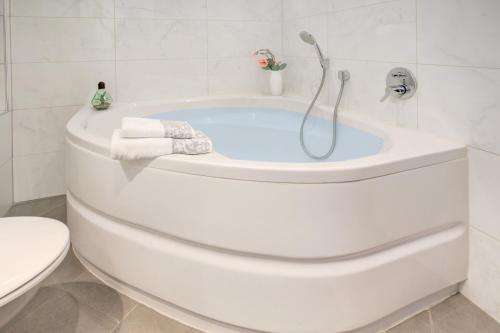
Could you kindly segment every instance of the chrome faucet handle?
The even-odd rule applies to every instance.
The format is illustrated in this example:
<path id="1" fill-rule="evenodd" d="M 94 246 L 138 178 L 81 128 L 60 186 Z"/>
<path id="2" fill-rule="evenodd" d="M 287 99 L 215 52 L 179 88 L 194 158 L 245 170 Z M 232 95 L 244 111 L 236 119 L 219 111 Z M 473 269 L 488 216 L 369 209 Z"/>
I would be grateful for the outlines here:
<path id="1" fill-rule="evenodd" d="M 389 96 L 402 96 L 408 92 L 408 90 L 407 86 L 403 84 L 404 85 L 387 86 L 385 92 L 385 94 L 380 101 L 380 102 L 384 102 Z"/>
<path id="2" fill-rule="evenodd" d="M 400 99 L 408 99 L 413 96 L 417 88 L 416 80 L 412 73 L 407 69 L 399 67 L 393 69 L 387 74 L 386 81 L 386 86 L 385 93 L 380 102 L 384 102 L 388 97 L 392 96 L 396 97 Z"/>

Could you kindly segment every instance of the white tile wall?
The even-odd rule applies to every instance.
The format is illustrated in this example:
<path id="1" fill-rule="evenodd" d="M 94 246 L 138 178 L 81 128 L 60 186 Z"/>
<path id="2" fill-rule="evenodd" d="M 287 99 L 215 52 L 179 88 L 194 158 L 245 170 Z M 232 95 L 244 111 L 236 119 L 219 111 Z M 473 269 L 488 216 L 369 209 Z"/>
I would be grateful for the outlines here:
<path id="1" fill-rule="evenodd" d="M 207 14 L 207 0 L 134 0 L 116 0 L 116 17 L 121 18 L 160 18 L 183 19 L 205 19 Z M 25 0 L 33 2 L 37 0 Z"/>
<path id="2" fill-rule="evenodd" d="M 0 0 L 0 7 L 2 11 L 0 15 L 0 116 L 7 111 L 6 96 L 6 87 L 7 89 L 6 82 L 7 82 L 6 75 L 6 61 L 5 56 L 6 50 L 5 46 L 6 42 L 5 26 L 5 19 L 3 13 L 4 2 Z M 2 139 L 4 139 L 4 135 L 2 133 Z"/>
<path id="3" fill-rule="evenodd" d="M 422 129 L 459 141 L 481 149 L 500 154 L 500 133 L 499 129 L 500 121 L 500 69 L 490 69 L 474 67 L 457 67 L 426 65 L 419 65 L 418 76 L 420 85 L 419 98 L 419 122 Z"/>
<path id="4" fill-rule="evenodd" d="M 470 254 L 469 279 L 462 289 L 462 293 L 472 301 L 477 304 L 490 315 L 498 320 L 500 317 L 499 282 L 500 278 L 500 240 L 493 237 L 475 228 L 470 228 Z"/>
<path id="5" fill-rule="evenodd" d="M 500 21 L 500 2 L 495 0 L 462 1 L 458 0 L 418 0 L 418 27 L 419 61 L 426 64 L 436 64 L 466 66 L 500 67 L 500 45 L 499 41 Z"/>
<path id="6" fill-rule="evenodd" d="M 4 113 L 7 111 L 6 96 L 6 65 L 0 63 L 0 115 Z"/>
<path id="7" fill-rule="evenodd" d="M 500 193 L 500 155 L 492 154 L 481 150 L 470 148 L 469 153 L 470 212 L 471 218 L 470 222 L 472 226 L 500 241 L 500 207 L 499 203 Z"/>
<path id="8" fill-rule="evenodd" d="M 207 54 L 207 22 L 203 20 L 141 19 L 118 19 L 116 29 L 116 54 L 117 60 L 175 59 L 178 58 L 206 58 Z"/>
<path id="9" fill-rule="evenodd" d="M 237 57 L 245 57 L 249 58 L 254 51 L 261 48 L 267 48 L 272 49 L 275 54 L 281 54 L 281 23 L 278 21 L 260 22 L 252 21 L 208 21 L 208 57 L 212 59 L 214 58 Z"/>
<path id="10" fill-rule="evenodd" d="M 316 58 L 302 57 L 286 57 L 285 59 L 288 64 L 288 67 L 283 74 L 285 83 L 286 94 L 293 96 L 301 96 L 309 98 L 313 97 L 317 91 L 321 80 L 322 72 L 321 68 Z M 318 99 L 319 103 L 327 103 L 329 99 L 329 93 L 330 89 L 327 81 L 325 87 L 322 91 Z"/>
<path id="11" fill-rule="evenodd" d="M 17 202 L 36 199 L 42 197 L 48 197 L 58 195 L 65 192 L 65 180 L 64 176 L 65 172 L 64 151 L 58 151 L 57 152 L 34 154 L 14 157 L 13 163 L 14 173 L 14 201 Z"/>
<path id="12" fill-rule="evenodd" d="M 361 7 L 373 5 L 382 3 L 387 2 L 393 2 L 398 0 L 326 0 L 328 4 L 328 9 L 332 11 L 339 11 L 348 9 Z"/>
<path id="13" fill-rule="evenodd" d="M 124 102 L 151 100 L 158 100 L 172 98 L 178 98 L 207 95 L 207 88 L 206 61 L 194 59 L 188 60 L 177 59 L 177 60 L 135 61 L 121 61 L 117 63 L 118 92 L 117 97 L 119 101 Z"/>
<path id="14" fill-rule="evenodd" d="M 1 13 L 0 16 L 0 63 L 5 63 L 5 30 L 5 19 L 3 15 Z M 3 1 L 0 1 L 0 6 L 3 7 Z"/>
<path id="15" fill-rule="evenodd" d="M 281 10 L 282 0 L 254 0 L 250 1 L 246 0 L 207 0 L 208 4 L 208 19 L 241 20 L 280 20 L 282 12 Z"/>
<path id="16" fill-rule="evenodd" d="M 7 212 L 12 204 L 12 161 L 10 158 L 8 161 L 0 165 L 0 182 L 1 186 L 0 191 L 0 217 L 4 216 Z"/>
<path id="17" fill-rule="evenodd" d="M 13 112 L 13 128 L 15 129 L 13 139 L 16 156 L 24 156 L 26 155 L 59 151 L 64 150 L 64 135 L 66 124 L 69 120 L 80 108 L 80 106 L 74 106 L 70 107 L 58 107 L 34 109 L 20 109 Z"/>
<path id="18" fill-rule="evenodd" d="M 0 165 L 2 165 L 6 162 L 12 158 L 12 144 L 11 140 L 12 136 L 11 125 L 11 114 L 9 111 L 8 113 L 0 114 Z"/>
<path id="19" fill-rule="evenodd" d="M 113 17 L 114 13 L 114 9 L 113 6 L 114 0 L 58 0 L 44 1 L 22 0 L 11 1 L 11 15 L 14 16 L 50 17 Z"/>
<path id="20" fill-rule="evenodd" d="M 330 13 L 328 24 L 328 52 L 330 57 L 337 59 L 348 59 L 411 63 L 416 63 L 416 29 L 415 0 L 401 0 Z"/>
<path id="21" fill-rule="evenodd" d="M 6 63 L 5 50 L 6 36 L 4 28 L 5 21 L 4 16 L 4 1 L 0 0 L 0 217 L 4 216 L 7 212 L 12 204 L 13 197 L 12 188 L 12 114 L 8 110 L 6 100 L 7 79 L 6 72 L 7 67 Z"/>
<path id="22" fill-rule="evenodd" d="M 115 69 L 115 62 L 60 62 L 54 63 L 47 62 L 43 63 L 25 63 L 21 64 L 13 63 L 12 70 L 13 79 L 12 84 L 13 104 L 14 110 L 19 109 L 49 107 L 82 105 L 88 103 L 92 97 L 92 93 L 97 89 L 97 83 L 101 80 L 107 82 L 107 88 L 115 95 L 114 87 Z"/>
<path id="23" fill-rule="evenodd" d="M 314 47 L 302 41 L 299 37 L 299 33 L 302 31 L 306 31 L 314 35 L 315 38 L 321 47 L 324 54 L 326 57 L 328 55 L 327 40 L 327 14 L 323 13 L 317 15 L 292 19 L 287 19 L 283 20 L 283 53 L 285 56 L 306 57 L 316 58 L 316 51 Z"/>
<path id="24" fill-rule="evenodd" d="M 251 94 L 268 93 L 268 74 L 256 66 L 254 60 L 247 57 L 242 58 L 233 58 L 209 60 L 208 65 L 209 95 L 238 94 Z"/>
<path id="25" fill-rule="evenodd" d="M 495 0 L 462 1 L 458 0 L 325 0 L 310 1 L 287 0 L 283 2 L 283 47 L 290 64 L 285 80 L 287 93 L 311 97 L 319 79 L 319 67 L 308 63 L 316 61 L 311 48 L 301 42 L 297 36 L 300 30 L 311 30 L 328 50 L 332 65 L 328 87 L 331 105 L 334 101 L 339 87 L 336 71 L 347 68 L 352 74 L 346 86 L 341 112 L 359 112 L 395 124 L 414 127 L 470 145 L 470 178 L 471 267 L 469 280 L 463 290 L 465 295 L 500 321 L 500 266 L 499 262 L 500 244 L 500 182 L 500 108 L 500 42 L 500 2 Z M 415 97 L 405 102 L 397 101 L 377 102 L 384 92 L 386 75 L 389 68 L 403 66 L 412 70 L 418 78 L 419 90 Z M 322 15 L 329 15 L 326 27 L 320 23 Z M 326 33 L 327 41 L 323 41 Z"/>
<path id="26" fill-rule="evenodd" d="M 327 11 L 329 4 L 329 0 L 310 0 L 306 1 L 302 0 L 285 0 L 283 3 L 283 20 L 294 18 L 298 18 L 314 16 L 319 14 L 323 14 Z"/>
<path id="27" fill-rule="evenodd" d="M 15 63 L 36 62 L 92 61 L 103 60 L 114 60 L 114 19 L 86 18 L 48 18 L 26 17 L 13 17 L 11 21 L 12 37 L 12 56 Z"/>

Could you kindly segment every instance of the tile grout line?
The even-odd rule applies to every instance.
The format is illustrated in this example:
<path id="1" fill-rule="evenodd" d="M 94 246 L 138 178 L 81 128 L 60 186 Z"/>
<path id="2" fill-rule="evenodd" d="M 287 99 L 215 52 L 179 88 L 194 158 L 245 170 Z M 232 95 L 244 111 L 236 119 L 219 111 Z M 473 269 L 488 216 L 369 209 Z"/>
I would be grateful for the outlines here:
<path id="1" fill-rule="evenodd" d="M 138 62 L 177 62 L 187 60 L 195 60 L 202 61 L 207 59 L 210 60 L 236 60 L 247 59 L 249 56 L 241 54 L 242 55 L 228 56 L 213 56 L 183 57 L 180 56 L 176 57 L 150 58 L 141 58 L 119 59 L 116 60 L 117 63 Z M 92 59 L 88 60 L 68 60 L 46 61 L 36 61 L 18 62 L 12 64 L 14 65 L 23 65 L 46 64 L 65 64 L 94 63 L 113 63 L 116 61 L 112 59 Z M 300 57 L 301 58 L 309 58 L 313 59 L 313 57 Z M 290 56 L 293 57 L 298 57 L 300 56 Z"/>
<path id="2" fill-rule="evenodd" d="M 202 18 L 186 18 L 185 16 L 175 17 L 146 17 L 148 16 L 140 17 L 123 17 L 105 16 L 101 17 L 97 16 L 94 17 L 90 16 L 66 16 L 68 17 L 60 16 L 12 16 L 12 18 L 47 19 L 57 20 L 70 19 L 77 19 L 100 20 L 115 20 L 154 21 L 174 21 L 197 22 L 207 21 L 214 22 L 232 22 L 255 23 L 269 22 L 270 23 L 275 22 L 275 23 L 280 21 L 280 19 L 269 19 L 247 18 L 210 18 L 206 17 Z M 397 0 L 391 0 L 394 1 L 399 1 Z"/>
<path id="3" fill-rule="evenodd" d="M 19 202 L 13 205 L 13 207 L 20 205 L 34 204 L 35 203 L 38 201 L 52 200 L 50 199 L 52 199 L 65 197 L 64 193 L 63 195 L 58 195 L 47 197 L 35 199 Z M 66 200 L 64 200 L 64 204 L 66 204 Z"/>
<path id="4" fill-rule="evenodd" d="M 134 310 L 136 310 L 139 305 L 139 303 L 137 301 L 133 300 L 135 304 L 134 305 L 126 314 L 125 313 L 123 317 L 120 321 L 120 323 L 121 323 L 129 317 Z M 121 294 L 124 296 L 128 297 L 128 296 Z"/>
<path id="5" fill-rule="evenodd" d="M 135 303 L 133 307 L 125 314 L 123 316 L 109 332 L 111 333 L 118 332 L 117 329 L 121 327 L 122 324 L 137 307 L 140 304 L 134 301 Z M 122 295 L 124 294 L 119 293 Z M 90 274 L 92 274 L 91 272 Z"/>
<path id="6" fill-rule="evenodd" d="M 389 3 L 395 2 L 399 2 L 402 0 L 385 0 L 379 2 L 351 7 L 344 8 L 338 9 L 331 9 L 327 8 L 323 11 L 319 13 L 312 14 L 304 16 L 293 16 L 284 18 L 284 20 L 299 20 L 326 14 L 334 14 L 346 12 L 355 10 L 365 8 L 373 7 L 386 4 Z"/>
<path id="7" fill-rule="evenodd" d="M 418 21 L 419 16 L 418 13 L 418 0 L 414 0 L 415 20 L 415 52 L 416 70 L 415 77 L 416 75 L 417 84 L 418 86 L 419 74 L 419 39 L 418 26 L 419 28 Z M 415 97 L 416 97 L 416 110 L 417 112 L 416 127 L 419 131 L 420 129 L 420 113 L 419 104 L 420 90 L 417 85 L 417 89 Z"/>
<path id="8" fill-rule="evenodd" d="M 500 153 L 498 153 L 486 150 L 486 149 L 478 147 L 471 145 L 467 145 L 469 148 L 481 151 L 482 152 L 490 154 L 496 156 L 496 157 L 500 157 Z"/>
<path id="9" fill-rule="evenodd" d="M 328 60 L 331 56 L 329 51 L 331 46 L 333 49 L 333 45 L 329 45 L 331 44 L 330 39 L 330 30 L 331 20 L 333 20 L 333 16 L 329 13 L 328 8 L 325 13 L 324 12 L 326 23 L 325 21 L 326 27 L 326 36 L 325 34 L 326 42 L 326 52 Z M 334 94 L 334 93 L 331 89 L 333 85 L 332 80 L 332 76 L 328 75 L 326 82 L 326 96 L 327 104 L 331 102 L 333 102 Z M 329 60 L 330 62 L 327 74 L 330 74 L 330 69 L 336 65 L 333 61 Z M 336 77 L 336 75 L 333 76 Z"/>
<path id="10" fill-rule="evenodd" d="M 435 331 L 434 327 L 434 323 L 433 319 L 432 312 L 431 308 L 427 310 L 428 312 L 428 317 L 430 325 L 430 333 L 434 333 Z"/>
<path id="11" fill-rule="evenodd" d="M 31 153 L 25 154 L 16 154 L 12 156 L 12 159 L 19 158 L 21 158 L 33 156 L 51 154 L 61 153 L 65 152 L 65 150 L 63 146 L 61 149 L 44 151 Z M 58 196 L 60 195 L 54 195 L 50 197 Z"/>
<path id="12" fill-rule="evenodd" d="M 115 79 L 114 86 L 114 90 L 115 96 L 114 98 L 116 102 L 119 102 L 118 95 L 118 83 L 117 62 L 117 23 L 116 14 L 117 0 L 113 0 L 113 24 L 114 32 L 113 30 L 114 51 L 114 81 Z"/>
<path id="13" fill-rule="evenodd" d="M 209 53 L 209 24 L 210 26 L 208 19 L 209 1 L 207 0 L 205 2 L 206 11 L 205 12 L 205 46 L 206 50 L 205 55 L 206 87 L 206 94 L 211 97 L 211 87 L 209 73 L 209 58 L 210 60 Z"/>
<path id="14" fill-rule="evenodd" d="M 90 308 L 96 312 L 102 315 L 106 318 L 110 320 L 118 325 L 118 324 L 122 321 L 113 317 L 109 314 L 101 310 L 97 309 L 94 305 L 89 302 L 84 301 L 75 296 L 69 291 L 65 289 L 63 288 L 65 287 L 58 287 L 57 285 L 53 287 L 61 290 L 71 295 L 75 300 L 78 304 L 82 304 Z M 56 297 L 60 297 L 62 296 L 58 296 Z"/>
<path id="15" fill-rule="evenodd" d="M 500 67 L 489 66 L 477 65 L 472 65 L 462 64 L 464 65 L 456 64 L 450 64 L 434 63 L 430 63 L 420 62 L 419 65 L 433 67 L 441 67 L 448 68 L 461 69 L 465 70 L 468 69 L 472 70 L 476 69 L 489 70 L 500 70 Z"/>
<path id="16" fill-rule="evenodd" d="M 13 87 L 14 77 L 13 72 L 12 33 L 12 0 L 6 0 L 4 3 L 4 30 L 6 28 L 4 44 L 6 58 L 4 60 L 6 68 L 6 92 L 7 108 L 11 113 L 10 125 L 11 133 L 11 140 L 10 144 L 11 148 L 11 170 L 10 174 L 11 190 L 10 197 L 12 206 L 15 202 L 14 157 L 14 98 Z"/>
<path id="17" fill-rule="evenodd" d="M 499 239 L 485 231 L 474 225 L 469 225 L 469 228 L 473 229 L 482 234 L 490 239 L 495 241 L 499 243 L 500 243 L 500 239 Z"/>

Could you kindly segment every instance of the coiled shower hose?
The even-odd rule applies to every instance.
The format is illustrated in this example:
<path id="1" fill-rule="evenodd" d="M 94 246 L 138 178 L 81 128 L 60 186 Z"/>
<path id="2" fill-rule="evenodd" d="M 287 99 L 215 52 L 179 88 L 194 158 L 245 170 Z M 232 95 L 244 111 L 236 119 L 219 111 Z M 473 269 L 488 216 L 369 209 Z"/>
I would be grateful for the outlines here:
<path id="1" fill-rule="evenodd" d="M 337 138 L 337 116 L 338 108 L 340 104 L 342 98 L 345 82 L 350 78 L 349 72 L 345 71 L 339 71 L 338 76 L 341 83 L 340 89 L 335 105 L 333 113 L 332 126 L 332 140 L 330 148 L 326 154 L 322 155 L 316 155 L 311 152 L 307 147 L 304 141 L 304 127 L 307 120 L 321 92 L 325 82 L 327 69 L 323 67 L 322 79 L 319 87 L 303 119 L 300 130 L 300 141 L 302 148 L 306 154 L 310 157 L 314 159 L 323 160 L 329 158 L 332 154 L 336 146 Z"/>

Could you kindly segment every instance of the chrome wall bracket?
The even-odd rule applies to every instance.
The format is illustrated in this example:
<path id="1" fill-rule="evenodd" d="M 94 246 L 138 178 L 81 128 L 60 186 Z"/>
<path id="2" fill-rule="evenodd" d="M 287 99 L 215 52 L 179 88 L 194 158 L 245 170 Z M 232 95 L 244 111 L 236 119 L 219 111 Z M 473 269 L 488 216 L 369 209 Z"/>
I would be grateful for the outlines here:
<path id="1" fill-rule="evenodd" d="M 388 97 L 392 96 L 396 98 L 405 100 L 411 98 L 415 93 L 417 89 L 417 83 L 415 78 L 413 74 L 410 70 L 401 67 L 397 67 L 390 70 L 386 78 L 386 87 L 385 94 L 379 102 L 384 102 Z"/>

